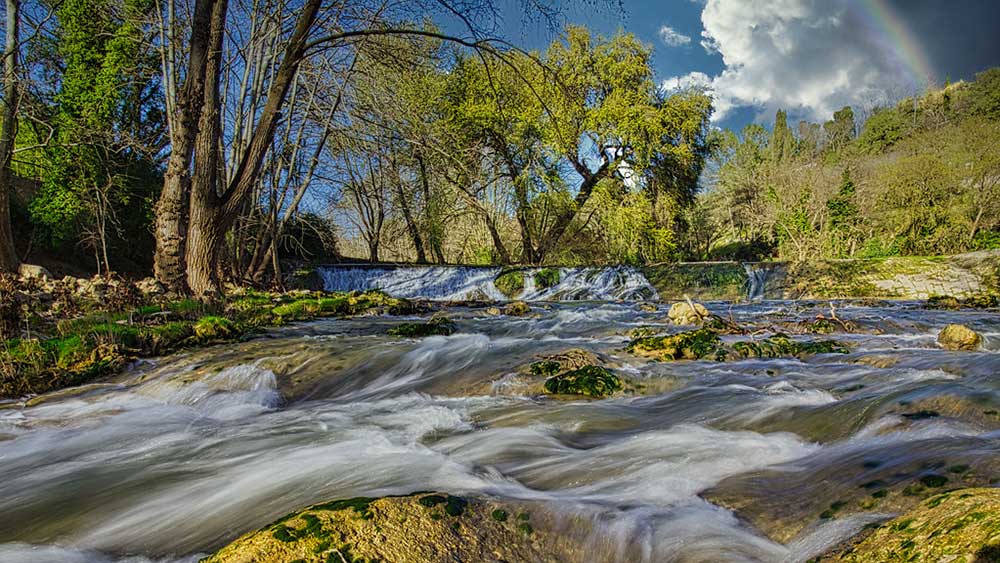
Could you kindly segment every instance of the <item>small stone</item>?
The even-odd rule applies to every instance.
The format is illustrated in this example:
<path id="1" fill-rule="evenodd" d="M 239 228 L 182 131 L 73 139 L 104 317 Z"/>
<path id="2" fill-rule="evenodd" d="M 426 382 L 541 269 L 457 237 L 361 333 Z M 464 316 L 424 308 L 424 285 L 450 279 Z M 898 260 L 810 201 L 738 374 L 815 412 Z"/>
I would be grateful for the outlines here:
<path id="1" fill-rule="evenodd" d="M 968 327 L 960 324 L 949 324 L 939 334 L 937 338 L 938 344 L 943 348 L 947 350 L 958 351 L 973 351 L 979 348 L 982 338 L 979 334 Z"/>

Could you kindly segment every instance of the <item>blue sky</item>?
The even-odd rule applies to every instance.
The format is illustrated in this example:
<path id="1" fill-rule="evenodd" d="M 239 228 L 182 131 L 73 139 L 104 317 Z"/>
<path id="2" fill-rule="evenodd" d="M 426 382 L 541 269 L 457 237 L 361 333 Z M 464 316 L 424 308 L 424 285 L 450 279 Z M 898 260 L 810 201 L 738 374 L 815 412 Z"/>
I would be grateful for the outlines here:
<path id="1" fill-rule="evenodd" d="M 995 31 L 1000 18 L 1000 0 L 625 0 L 621 11 L 613 1 L 563 2 L 563 21 L 583 25 L 607 35 L 623 28 L 654 47 L 653 66 L 658 82 L 706 85 L 714 93 L 719 110 L 716 125 L 737 129 L 754 120 L 769 125 L 777 108 L 787 109 L 791 121 L 828 119 L 832 111 L 844 105 L 871 108 L 906 96 L 925 87 L 928 72 L 933 82 L 973 78 L 974 73 L 1000 64 L 1000 34 Z M 513 43 L 529 49 L 543 49 L 557 34 L 543 23 L 524 19 L 520 0 L 502 0 L 497 32 Z"/>

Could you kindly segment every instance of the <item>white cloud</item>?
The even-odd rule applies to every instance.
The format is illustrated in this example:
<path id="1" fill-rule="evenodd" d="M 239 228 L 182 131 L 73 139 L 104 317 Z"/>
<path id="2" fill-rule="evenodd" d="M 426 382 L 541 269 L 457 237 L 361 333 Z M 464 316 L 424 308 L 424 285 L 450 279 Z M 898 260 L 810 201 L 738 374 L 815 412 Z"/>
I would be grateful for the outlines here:
<path id="1" fill-rule="evenodd" d="M 862 106 L 875 99 L 885 99 L 885 92 L 900 94 L 909 91 L 911 79 L 896 57 L 894 49 L 879 36 L 872 33 L 854 11 L 857 4 L 850 0 L 772 0 L 766 3 L 755 0 L 707 0 L 702 13 L 703 30 L 701 44 L 707 51 L 721 54 L 726 69 L 708 80 L 703 73 L 692 73 L 679 79 L 703 85 L 714 94 L 716 101 L 715 120 L 722 119 L 732 108 L 751 106 L 763 114 L 773 114 L 776 109 L 784 108 L 794 117 L 817 121 L 829 119 L 834 111 L 845 105 Z"/>
<path id="2" fill-rule="evenodd" d="M 691 37 L 678 32 L 669 26 L 664 24 L 659 31 L 660 39 L 666 44 L 670 46 L 680 46 L 685 45 L 691 42 Z"/>

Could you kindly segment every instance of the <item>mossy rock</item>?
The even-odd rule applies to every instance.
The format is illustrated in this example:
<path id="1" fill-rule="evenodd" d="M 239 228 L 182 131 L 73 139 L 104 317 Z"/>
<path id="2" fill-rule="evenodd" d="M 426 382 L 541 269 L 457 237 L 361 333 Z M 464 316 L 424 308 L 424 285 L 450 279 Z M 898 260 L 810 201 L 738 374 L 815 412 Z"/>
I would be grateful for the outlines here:
<path id="1" fill-rule="evenodd" d="M 581 395 L 593 398 L 604 398 L 624 389 L 622 379 L 609 370 L 599 366 L 591 365 L 556 375 L 546 380 L 544 387 L 546 393 L 566 395 Z"/>
<path id="2" fill-rule="evenodd" d="M 989 309 L 1000 308 L 1000 295 L 993 293 L 980 293 L 961 298 L 950 296 L 945 296 L 935 295 L 928 298 L 925 304 L 925 308 L 932 309 L 938 309 L 955 310 L 964 308 L 983 309 Z"/>
<path id="3" fill-rule="evenodd" d="M 582 368 L 589 365 L 597 365 L 600 359 L 592 352 L 578 348 L 572 348 L 559 353 L 546 356 L 540 360 L 530 364 L 529 370 L 532 375 L 543 377 L 551 377 L 566 372 Z"/>
<path id="4" fill-rule="evenodd" d="M 446 317 L 436 317 L 425 323 L 403 323 L 389 329 L 388 334 L 392 336 L 396 336 L 414 338 L 438 335 L 447 336 L 453 334 L 456 329 L 453 321 Z"/>
<path id="5" fill-rule="evenodd" d="M 687 360 L 710 359 L 721 360 L 725 359 L 726 351 L 717 332 L 707 328 L 683 332 L 671 335 L 645 337 L 632 340 L 627 348 L 628 352 L 644 357 L 661 360 Z"/>
<path id="6" fill-rule="evenodd" d="M 439 563 L 459 561 L 544 561 L 558 562 L 582 560 L 581 542 L 568 537 L 564 529 L 557 529 L 549 516 L 514 503 L 435 493 L 396 497 L 347 499 L 312 506 L 287 516 L 260 530 L 245 535 L 205 559 L 201 563 L 241 563 L 350 562 Z M 507 518 L 508 513 L 526 516 L 522 519 Z"/>
<path id="7" fill-rule="evenodd" d="M 856 563 L 879 562 L 939 562 L 943 561 L 985 563 L 1000 561 L 1000 488 L 970 488 L 947 492 L 929 498 L 910 511 L 880 526 L 858 542 L 820 560 Z"/>
<path id="8" fill-rule="evenodd" d="M 664 361 L 683 360 L 699 360 L 703 359 L 721 361 L 754 358 L 802 357 L 822 353 L 849 353 L 848 349 L 840 343 L 832 340 L 814 341 L 795 341 L 782 334 L 777 334 L 760 340 L 735 342 L 732 346 L 727 346 L 722 342 L 719 331 L 713 327 L 704 327 L 700 329 L 669 335 L 637 338 L 631 341 L 626 350 L 635 355 Z"/>
<path id="9" fill-rule="evenodd" d="M 700 325 L 711 317 L 708 311 L 703 305 L 696 303 L 678 302 L 673 304 L 668 312 L 668 316 L 672 323 L 676 325 Z"/>
<path id="10" fill-rule="evenodd" d="M 731 352 L 740 358 L 760 358 L 801 357 L 818 354 L 827 354 L 832 353 L 845 354 L 850 352 L 846 347 L 835 340 L 809 341 L 794 341 L 784 335 L 780 334 L 756 341 L 743 341 L 733 344 Z"/>
<path id="11" fill-rule="evenodd" d="M 533 275 L 536 289 L 541 290 L 556 286 L 560 281 L 560 271 L 555 268 L 544 268 L 536 271 Z"/>
<path id="12" fill-rule="evenodd" d="M 514 298 L 521 294 L 525 285 L 524 272 L 520 270 L 504 270 L 495 278 L 494 283 L 495 287 L 503 294 L 509 298 Z"/>

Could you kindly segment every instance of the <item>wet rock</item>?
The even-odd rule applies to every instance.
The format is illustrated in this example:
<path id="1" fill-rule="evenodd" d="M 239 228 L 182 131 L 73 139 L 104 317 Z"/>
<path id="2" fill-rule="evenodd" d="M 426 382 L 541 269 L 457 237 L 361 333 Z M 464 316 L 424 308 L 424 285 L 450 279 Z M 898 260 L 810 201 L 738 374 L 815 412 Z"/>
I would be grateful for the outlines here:
<path id="1" fill-rule="evenodd" d="M 932 309 L 940 309 L 955 310 L 964 308 L 987 309 L 991 309 L 1000 307 L 1000 295 L 993 293 L 979 293 L 960 298 L 952 296 L 943 296 L 937 295 L 929 297 L 925 304 L 925 308 Z"/>
<path id="2" fill-rule="evenodd" d="M 970 488 L 946 492 L 929 498 L 908 512 L 878 527 L 855 544 L 845 546 L 819 560 L 857 563 L 877 561 L 886 563 L 914 561 L 941 562 L 965 562 L 984 563 L 1000 561 L 1000 488 Z"/>
<path id="3" fill-rule="evenodd" d="M 661 331 L 658 327 L 648 326 L 642 326 L 631 329 L 627 332 L 627 336 L 633 339 L 651 337 L 660 333 Z"/>
<path id="4" fill-rule="evenodd" d="M 545 391 L 550 394 L 573 395 L 581 395 L 593 398 L 604 398 L 624 389 L 622 379 L 609 370 L 600 366 L 588 365 L 581 368 L 556 375 L 547 379 L 544 385 Z"/>
<path id="5" fill-rule="evenodd" d="M 597 355 L 592 352 L 578 348 L 574 348 L 555 354 L 549 355 L 538 361 L 534 362 L 529 366 L 529 370 L 532 375 L 544 377 L 551 377 L 569 371 L 580 369 L 589 365 L 599 365 L 601 362 Z"/>
<path id="6" fill-rule="evenodd" d="M 673 304 L 668 312 L 668 316 L 672 323 L 676 325 L 699 325 L 711 316 L 705 307 L 698 303 L 680 302 Z"/>
<path id="7" fill-rule="evenodd" d="M 298 561 L 376 561 L 400 563 L 441 563 L 459 561 L 577 561 L 583 559 L 580 541 L 553 523 L 554 519 L 535 505 L 441 494 L 416 494 L 402 497 L 354 498 L 319 504 L 289 515 L 260 530 L 246 534 L 203 561 L 207 563 L 245 563 L 265 561 L 272 563 L 290 563 Z"/>
<path id="8" fill-rule="evenodd" d="M 536 289 L 543 290 L 557 285 L 560 281 L 560 271 L 556 268 L 544 268 L 535 272 L 533 276 Z"/>
<path id="9" fill-rule="evenodd" d="M 503 308 L 503 313 L 508 316 L 524 316 L 529 314 L 531 310 L 528 304 L 523 301 L 514 301 Z"/>
<path id="10" fill-rule="evenodd" d="M 655 304 L 646 302 L 642 302 L 636 306 L 636 310 L 643 312 L 657 312 L 658 308 Z"/>
<path id="11" fill-rule="evenodd" d="M 715 331 L 707 328 L 664 336 L 655 336 L 634 339 L 627 347 L 627 351 L 638 356 L 661 360 L 686 360 L 709 359 L 724 360 L 726 353 L 719 336 Z"/>
<path id="12" fill-rule="evenodd" d="M 403 323 L 389 329 L 388 334 L 394 336 L 409 337 L 411 338 L 438 335 L 448 336 L 454 333 L 456 329 L 453 321 L 446 317 L 436 317 L 425 323 Z"/>
<path id="13" fill-rule="evenodd" d="M 503 313 L 500 308 L 495 306 L 491 306 L 484 309 L 484 314 L 491 316 L 499 316 Z"/>
<path id="14" fill-rule="evenodd" d="M 849 352 L 847 348 L 838 342 L 832 340 L 812 341 L 798 341 L 792 340 L 786 336 L 780 334 L 754 341 L 743 341 L 733 344 L 730 356 L 736 355 L 741 358 L 759 358 L 804 357 L 809 355 L 834 353 L 845 354 Z"/>
<path id="15" fill-rule="evenodd" d="M 521 294 L 524 288 L 524 275 L 523 271 L 517 270 L 503 270 L 494 280 L 494 285 L 499 291 L 509 298 L 513 298 Z"/>
<path id="16" fill-rule="evenodd" d="M 958 324 L 949 324 L 938 335 L 937 340 L 939 345 L 946 350 L 959 351 L 973 351 L 979 348 L 982 340 L 981 336 L 976 332 L 964 325 Z"/>

